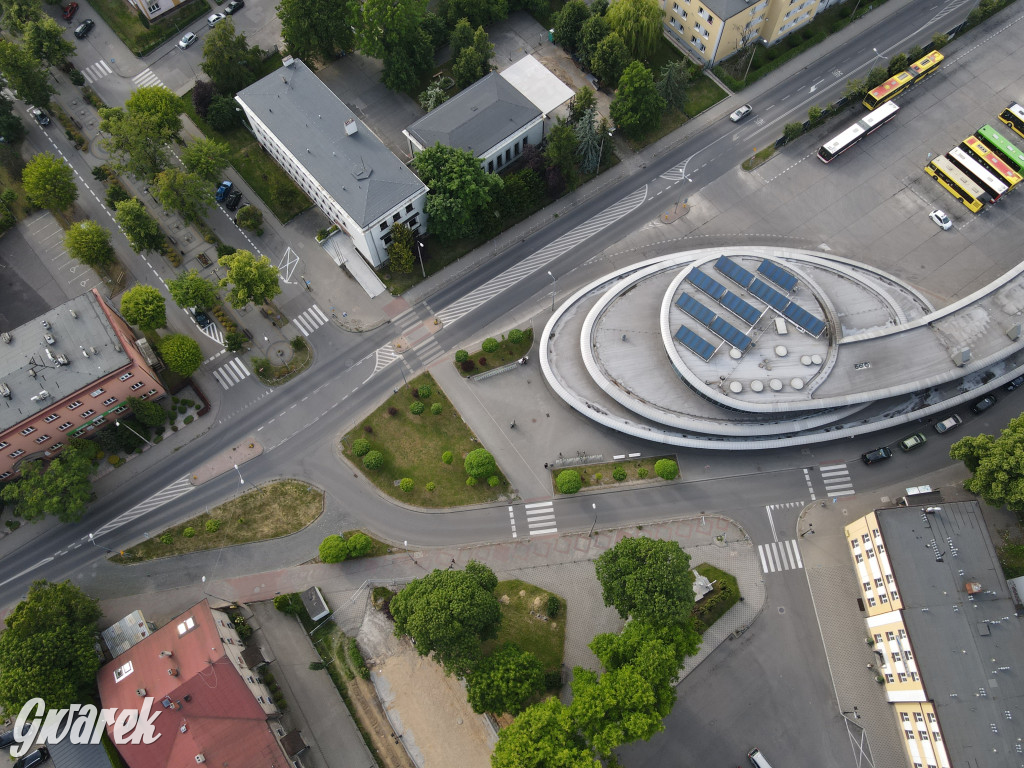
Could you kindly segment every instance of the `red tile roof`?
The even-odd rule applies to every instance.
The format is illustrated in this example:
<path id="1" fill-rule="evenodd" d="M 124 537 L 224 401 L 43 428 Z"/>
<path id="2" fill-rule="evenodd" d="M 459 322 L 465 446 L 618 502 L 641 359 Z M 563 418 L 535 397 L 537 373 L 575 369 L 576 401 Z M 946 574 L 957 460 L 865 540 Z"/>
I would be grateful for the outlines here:
<path id="1" fill-rule="evenodd" d="M 155 718 L 154 731 L 161 736 L 151 745 L 118 744 L 118 750 L 132 768 L 193 768 L 197 765 L 196 756 L 203 755 L 206 764 L 220 768 L 286 768 L 289 764 L 269 728 L 267 716 L 241 676 L 249 671 L 237 669 L 226 651 L 218 630 L 220 620 L 228 620 L 224 614 L 212 611 L 205 599 L 102 667 L 98 674 L 101 706 L 122 709 L 139 709 L 144 702 L 139 689 L 154 700 L 152 711 L 161 713 Z M 131 672 L 116 681 L 115 672 L 131 662 Z M 174 708 L 165 708 L 164 700 Z"/>

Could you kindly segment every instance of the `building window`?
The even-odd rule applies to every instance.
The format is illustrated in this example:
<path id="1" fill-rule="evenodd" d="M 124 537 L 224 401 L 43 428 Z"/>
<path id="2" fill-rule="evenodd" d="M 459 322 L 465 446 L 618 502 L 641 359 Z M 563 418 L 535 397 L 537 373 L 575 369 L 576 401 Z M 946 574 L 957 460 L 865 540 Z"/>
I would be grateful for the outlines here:
<path id="1" fill-rule="evenodd" d="M 932 739 L 937 743 L 942 741 L 941 735 L 938 731 L 934 731 L 932 734 Z"/>
<path id="2" fill-rule="evenodd" d="M 894 651 L 893 653 L 892 651 L 892 658 L 894 662 L 899 662 L 901 659 L 900 653 L 898 651 Z"/>
<path id="3" fill-rule="evenodd" d="M 387 222 L 382 221 L 379 226 L 380 231 L 385 231 L 387 228 Z"/>
<path id="4" fill-rule="evenodd" d="M 529 141 L 529 140 L 528 136 L 524 136 L 522 139 L 522 144 L 524 148 L 528 145 Z"/>
<path id="5" fill-rule="evenodd" d="M 145 386 L 145 382 L 138 382 L 134 384 L 129 388 L 133 391 L 135 391 L 144 386 Z"/>
<path id="6" fill-rule="evenodd" d="M 115 397 L 110 397 L 103 401 L 103 405 L 105 406 L 113 404 L 118 399 Z"/>
<path id="7" fill-rule="evenodd" d="M 858 552 L 855 556 L 855 558 L 857 563 L 863 563 L 863 555 L 859 553 Z"/>
<path id="8" fill-rule="evenodd" d="M 88 409 L 87 411 L 82 413 L 81 416 L 82 418 L 86 418 L 96 413 L 94 409 Z"/>
<path id="9" fill-rule="evenodd" d="M 25 453 L 25 451 L 21 449 L 19 449 L 9 454 L 10 458 L 15 458 Z"/>
<path id="10" fill-rule="evenodd" d="M 869 607 L 874 607 L 876 606 L 876 602 L 875 598 L 871 597 L 868 598 L 868 603 Z"/>
<path id="11" fill-rule="evenodd" d="M 867 534 L 862 534 L 862 539 L 864 543 L 869 543 L 870 539 L 869 535 Z"/>
<path id="12" fill-rule="evenodd" d="M 900 715 L 902 723 L 903 722 L 910 722 L 910 717 L 909 713 L 905 712 L 901 712 Z"/>
<path id="13" fill-rule="evenodd" d="M 119 380 L 123 382 L 133 377 L 134 374 L 131 372 L 129 372 L 119 377 Z"/>
<path id="14" fill-rule="evenodd" d="M 880 644 L 882 641 L 882 636 L 879 634 L 875 634 L 874 637 L 875 643 Z"/>
<path id="15" fill-rule="evenodd" d="M 68 421 L 59 426 L 58 429 L 61 431 L 65 431 L 73 426 L 72 422 Z"/>
<path id="16" fill-rule="evenodd" d="M 514 151 L 514 156 L 518 157 L 520 153 L 519 145 L 519 141 L 515 142 L 513 149 Z"/>
<path id="17" fill-rule="evenodd" d="M 904 649 L 903 654 L 904 652 L 904 656 L 908 661 L 913 659 L 912 651 L 909 649 Z"/>
<path id="18" fill-rule="evenodd" d="M 877 550 L 880 554 L 885 552 L 884 544 L 878 542 L 877 546 Z"/>
<path id="19" fill-rule="evenodd" d="M 129 661 L 114 670 L 114 674 L 115 682 L 119 682 L 133 672 L 133 663 Z"/>
<path id="20" fill-rule="evenodd" d="M 391 243 L 393 239 L 391 234 L 390 233 L 381 238 L 381 239 L 385 246 L 389 246 Z"/>
<path id="21" fill-rule="evenodd" d="M 51 453 L 63 447 L 64 444 L 62 442 L 58 442 L 53 445 L 48 449 Z"/>
<path id="22" fill-rule="evenodd" d="M 148 6 L 148 10 L 150 14 L 157 13 L 160 9 L 160 2 L 154 2 Z"/>
<path id="23" fill-rule="evenodd" d="M 888 599 L 885 593 L 880 593 L 879 598 L 880 600 L 883 604 L 888 602 Z"/>
<path id="24" fill-rule="evenodd" d="M 399 222 L 401 218 L 401 214 L 396 212 L 393 216 L 393 222 L 396 222 L 395 223 Z"/>
<path id="25" fill-rule="evenodd" d="M 893 575 L 891 574 L 886 574 L 886 582 L 891 585 L 894 581 Z"/>
<path id="26" fill-rule="evenodd" d="M 870 549 L 867 550 L 867 555 L 869 559 L 874 558 L 875 556 L 874 550 Z"/>
<path id="27" fill-rule="evenodd" d="M 499 154 L 496 158 L 497 168 L 501 168 L 503 163 L 502 156 Z"/>
<path id="28" fill-rule="evenodd" d="M 673 9 L 672 7 L 673 12 L 674 12 L 678 13 L 680 9 L 677 3 L 673 3 Z"/>
<path id="29" fill-rule="evenodd" d="M 106 418 L 102 416 L 100 416 L 100 417 L 96 419 L 91 423 L 95 426 L 101 425 L 102 424 L 106 422 Z"/>
<path id="30" fill-rule="evenodd" d="M 915 720 L 916 722 L 921 723 L 925 720 L 920 712 L 915 712 L 914 714 Z"/>
<path id="31" fill-rule="evenodd" d="M 81 406 L 82 405 L 82 401 L 74 401 L 74 402 L 70 404 L 67 406 L 68 410 L 74 410 Z"/>
<path id="32" fill-rule="evenodd" d="M 910 729 L 905 729 L 905 735 L 907 740 L 910 741 L 916 740 L 914 738 L 913 731 Z"/>
<path id="33" fill-rule="evenodd" d="M 494 160 L 488 161 L 488 171 L 489 173 L 493 173 L 494 169 L 494 161 L 492 161 Z"/>
<path id="34" fill-rule="evenodd" d="M 55 420 L 59 417 L 56 413 L 48 416 L 44 419 L 45 423 L 50 423 Z"/>
<path id="35" fill-rule="evenodd" d="M 899 599 L 898 594 L 896 591 L 891 591 L 891 596 L 893 600 L 897 600 Z"/>
<path id="36" fill-rule="evenodd" d="M 35 442 L 38 444 L 45 442 L 50 439 L 50 435 L 43 435 L 37 438 L 36 438 Z"/>
<path id="37" fill-rule="evenodd" d="M 896 638 L 895 637 L 894 633 L 891 631 L 887 631 L 886 634 L 886 638 L 888 641 L 892 641 Z"/>
<path id="38" fill-rule="evenodd" d="M 97 397 L 105 392 L 106 391 L 102 388 L 98 388 L 91 393 L 91 397 Z"/>
<path id="39" fill-rule="evenodd" d="M 195 627 L 195 622 L 193 617 L 189 617 L 184 621 L 177 625 L 177 629 L 179 636 L 184 635 Z"/>
<path id="40" fill-rule="evenodd" d="M 884 585 L 881 578 L 875 578 L 875 585 L 880 588 Z"/>
<path id="41" fill-rule="evenodd" d="M 147 396 L 151 396 L 157 393 L 157 391 L 156 389 L 152 389 L 147 392 Z"/>
<path id="42" fill-rule="evenodd" d="M 868 592 L 871 588 L 870 582 L 865 581 L 864 583 L 863 581 L 863 589 Z"/>
<path id="43" fill-rule="evenodd" d="M 917 682 L 919 678 L 919 674 L 914 671 L 910 671 L 910 677 L 912 681 Z"/>
<path id="44" fill-rule="evenodd" d="M 413 205 L 411 204 L 407 204 L 405 208 L 405 212 L 410 214 L 413 210 Z"/>
<path id="45" fill-rule="evenodd" d="M 505 153 L 505 161 L 508 162 L 511 160 L 511 150 L 510 148 L 506 148 Z"/>
<path id="46" fill-rule="evenodd" d="M 934 724 L 936 721 L 936 717 L 934 713 L 935 712 L 928 712 L 927 715 L 928 722 Z"/>
<path id="47" fill-rule="evenodd" d="M 6 471 L 1 474 L 0 475 L 0 479 L 5 479 L 11 475 L 12 474 L 10 471 Z"/>
<path id="48" fill-rule="evenodd" d="M 36 431 L 37 430 L 33 427 L 28 427 L 22 430 L 21 431 L 21 435 L 26 436 Z"/>
<path id="49" fill-rule="evenodd" d="M 907 681 L 907 676 L 904 672 L 899 672 L 898 674 L 897 672 L 898 678 L 900 683 L 906 683 Z"/>

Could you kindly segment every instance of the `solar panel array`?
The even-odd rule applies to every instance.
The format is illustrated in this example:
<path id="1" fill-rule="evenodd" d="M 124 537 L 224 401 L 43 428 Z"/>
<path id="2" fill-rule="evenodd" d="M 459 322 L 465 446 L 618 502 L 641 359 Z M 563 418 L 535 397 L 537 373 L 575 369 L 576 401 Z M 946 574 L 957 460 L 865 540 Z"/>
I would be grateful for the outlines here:
<path id="1" fill-rule="evenodd" d="M 677 340 L 707 362 L 717 349 L 715 347 L 694 332 L 685 326 L 681 326 L 674 336 Z"/>
<path id="2" fill-rule="evenodd" d="M 737 329 L 721 317 L 717 317 L 708 327 L 710 330 L 741 351 L 746 351 L 752 342 L 751 338 Z"/>
<path id="3" fill-rule="evenodd" d="M 749 324 L 753 326 L 762 315 L 762 311 L 756 308 L 737 295 L 731 292 L 727 292 L 721 300 L 721 304 Z"/>
<path id="4" fill-rule="evenodd" d="M 786 270 L 775 264 L 764 259 L 756 270 L 761 274 L 786 291 L 792 291 L 797 283 L 797 278 Z"/>
<path id="5" fill-rule="evenodd" d="M 753 274 L 748 271 L 734 262 L 726 256 L 722 256 L 715 262 L 715 268 L 719 271 L 738 284 L 745 288 L 749 285 L 754 278 Z"/>
<path id="6" fill-rule="evenodd" d="M 751 293 L 775 309 L 781 312 L 791 303 L 790 299 L 779 292 L 759 279 L 755 279 L 751 284 L 748 289 Z"/>
<path id="7" fill-rule="evenodd" d="M 707 326 L 715 319 L 716 313 L 688 295 L 684 293 L 676 302 L 679 307 L 686 313 L 703 325 Z"/>
<path id="8" fill-rule="evenodd" d="M 824 331 L 826 324 L 821 320 L 815 317 L 798 305 L 792 302 L 781 312 L 788 318 L 816 338 Z"/>
<path id="9" fill-rule="evenodd" d="M 707 275 L 697 268 L 692 268 L 688 273 L 685 279 L 697 288 L 708 295 L 716 301 L 720 300 L 722 296 L 726 293 L 726 289 L 714 279 Z"/>

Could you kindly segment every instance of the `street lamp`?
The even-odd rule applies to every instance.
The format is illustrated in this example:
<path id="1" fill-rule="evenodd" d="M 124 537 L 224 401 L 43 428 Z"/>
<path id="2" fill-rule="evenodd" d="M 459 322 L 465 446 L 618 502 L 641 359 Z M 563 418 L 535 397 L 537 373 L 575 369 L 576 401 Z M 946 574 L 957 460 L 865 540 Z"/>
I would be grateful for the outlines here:
<path id="1" fill-rule="evenodd" d="M 96 543 L 93 533 L 89 533 L 88 538 L 91 544 L 96 547 L 104 550 L 109 553 L 113 553 L 113 550 L 103 546 Z"/>
<path id="2" fill-rule="evenodd" d="M 813 527 L 813 523 L 808 523 L 808 529 L 803 532 L 800 534 L 800 538 L 802 538 L 808 534 L 808 533 L 813 534 L 814 532 Z"/>
<path id="3" fill-rule="evenodd" d="M 224 598 L 219 596 L 213 595 L 205 590 L 206 577 L 205 575 L 201 577 L 201 581 L 203 585 L 203 594 L 210 597 L 220 600 L 227 604 L 228 607 L 233 608 L 238 604 L 235 600 L 228 600 Z"/>
<path id="4" fill-rule="evenodd" d="M 238 473 L 240 480 L 240 485 L 244 485 L 244 480 L 242 476 L 238 465 L 234 463 L 234 467 Z M 204 576 L 204 580 L 205 582 L 205 578 Z"/>
<path id="5" fill-rule="evenodd" d="M 154 444 L 126 424 L 123 424 L 119 421 L 115 421 L 115 425 L 119 427 L 123 426 L 152 447 Z"/>
<path id="6" fill-rule="evenodd" d="M 877 48 L 872 49 L 876 57 L 881 59 L 888 60 L 888 57 L 881 55 L 877 50 Z"/>
<path id="7" fill-rule="evenodd" d="M 600 169 L 600 166 L 603 161 L 603 147 L 605 138 L 603 135 L 602 138 L 601 143 L 599 151 L 599 156 L 598 169 Z M 612 138 L 613 134 L 610 130 L 607 134 L 607 137 Z"/>
<path id="8" fill-rule="evenodd" d="M 553 284 L 552 297 L 552 302 L 551 311 L 554 311 L 555 300 L 557 289 L 557 281 L 550 270 L 548 270 L 547 273 L 552 280 Z"/>
<path id="9" fill-rule="evenodd" d="M 416 240 L 417 250 L 418 257 L 421 267 L 422 274 L 424 278 L 426 277 L 425 270 L 422 257 L 422 252 L 423 244 L 418 240 Z"/>
<path id="10" fill-rule="evenodd" d="M 596 526 L 597 518 L 596 507 L 596 503 L 592 503 L 592 508 L 594 511 L 594 521 L 590 530 L 588 534 L 588 539 L 592 536 L 594 529 Z"/>

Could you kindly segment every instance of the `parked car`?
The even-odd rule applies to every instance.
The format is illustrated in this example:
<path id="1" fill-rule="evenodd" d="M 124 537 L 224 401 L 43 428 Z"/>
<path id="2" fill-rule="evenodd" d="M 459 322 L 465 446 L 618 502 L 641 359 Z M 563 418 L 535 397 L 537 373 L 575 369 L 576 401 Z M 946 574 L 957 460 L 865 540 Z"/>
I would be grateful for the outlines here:
<path id="1" fill-rule="evenodd" d="M 886 460 L 892 458 L 892 451 L 887 447 L 883 446 L 863 454 L 862 455 L 862 461 L 868 465 Z"/>
<path id="2" fill-rule="evenodd" d="M 212 28 L 218 23 L 226 18 L 226 14 L 218 12 L 213 14 L 209 16 L 207 20 L 208 26 Z"/>
<path id="3" fill-rule="evenodd" d="M 962 423 L 962 418 L 955 414 L 942 421 L 934 425 L 935 431 L 941 434 L 954 428 Z"/>
<path id="4" fill-rule="evenodd" d="M 233 187 L 233 182 L 226 180 L 224 180 L 217 189 L 215 195 L 215 200 L 219 203 L 223 202 L 227 196 L 231 191 Z"/>
<path id="5" fill-rule="evenodd" d="M 730 114 L 729 118 L 733 123 L 738 122 L 752 112 L 752 108 L 750 104 L 745 104 Z"/>
<path id="6" fill-rule="evenodd" d="M 228 15 L 232 15 L 243 8 L 245 4 L 244 0 L 232 0 L 232 2 L 229 2 L 223 11 Z"/>
<path id="7" fill-rule="evenodd" d="M 929 216 L 934 223 L 944 230 L 948 230 L 952 227 L 952 223 L 948 216 L 940 209 L 937 209 L 930 212 Z"/>
<path id="8" fill-rule="evenodd" d="M 197 323 L 201 329 L 205 329 L 213 324 L 212 320 L 204 311 L 195 311 L 194 316 Z"/>
<path id="9" fill-rule="evenodd" d="M 970 407 L 973 414 L 980 414 L 987 410 L 996 404 L 997 400 L 995 396 L 991 394 L 989 394 L 975 402 Z"/>
<path id="10" fill-rule="evenodd" d="M 84 39 L 95 25 L 95 22 L 91 19 L 86 19 L 74 30 L 74 36 L 79 39 Z"/>
<path id="11" fill-rule="evenodd" d="M 32 111 L 32 116 L 39 125 L 44 127 L 50 124 L 51 120 L 46 112 L 38 108 L 34 108 Z"/>
<path id="12" fill-rule="evenodd" d="M 78 10 L 79 6 L 78 2 L 72 2 L 62 8 L 62 15 L 65 20 L 71 21 Z"/>
<path id="13" fill-rule="evenodd" d="M 240 190 L 234 189 L 225 197 L 225 208 L 230 211 L 234 211 L 239 207 L 242 198 L 242 194 Z"/>
<path id="14" fill-rule="evenodd" d="M 198 37 L 195 33 L 189 32 L 182 37 L 179 41 L 178 46 L 180 49 L 185 50 L 197 41 Z"/>
<path id="15" fill-rule="evenodd" d="M 45 747 L 42 747 L 26 755 L 15 762 L 12 768 L 33 768 L 39 765 L 49 758 L 49 753 Z"/>
<path id="16" fill-rule="evenodd" d="M 901 440 L 898 444 L 903 451 L 908 452 L 917 448 L 925 444 L 926 438 L 923 433 L 918 433 L 908 436 Z"/>
<path id="17" fill-rule="evenodd" d="M 0 735 L 0 750 L 7 752 L 10 747 L 14 745 L 15 741 L 15 730 Z M 27 722 L 22 729 L 22 736 L 27 735 L 31 729 L 29 724 Z"/>
<path id="18" fill-rule="evenodd" d="M 1004 386 L 1004 391 L 1011 392 L 1020 387 L 1024 384 L 1024 375 L 1015 378 L 1006 384 Z"/>

